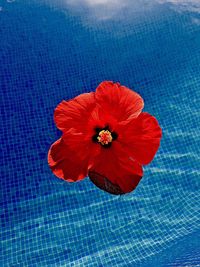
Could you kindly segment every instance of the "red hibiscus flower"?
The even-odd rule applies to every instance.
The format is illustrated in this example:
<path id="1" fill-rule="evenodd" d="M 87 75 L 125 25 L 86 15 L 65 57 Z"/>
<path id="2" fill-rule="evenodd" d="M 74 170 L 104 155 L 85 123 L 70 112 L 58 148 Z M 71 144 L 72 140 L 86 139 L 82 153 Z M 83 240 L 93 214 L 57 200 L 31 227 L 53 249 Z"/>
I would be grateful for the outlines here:
<path id="1" fill-rule="evenodd" d="M 54 118 L 56 125 L 63 133 L 62 137 L 53 144 L 50 149 L 48 155 L 48 162 L 51 169 L 56 176 L 70 182 L 78 181 L 88 176 L 93 183 L 100 188 L 112 194 L 124 194 L 134 190 L 143 176 L 143 171 L 142 166 L 151 162 L 159 148 L 162 131 L 156 119 L 148 113 L 142 111 L 144 104 L 143 100 L 140 95 L 124 86 L 108 81 L 104 81 L 97 87 L 96 92 L 86 93 L 80 95 L 69 101 L 63 101 L 55 108 Z"/>

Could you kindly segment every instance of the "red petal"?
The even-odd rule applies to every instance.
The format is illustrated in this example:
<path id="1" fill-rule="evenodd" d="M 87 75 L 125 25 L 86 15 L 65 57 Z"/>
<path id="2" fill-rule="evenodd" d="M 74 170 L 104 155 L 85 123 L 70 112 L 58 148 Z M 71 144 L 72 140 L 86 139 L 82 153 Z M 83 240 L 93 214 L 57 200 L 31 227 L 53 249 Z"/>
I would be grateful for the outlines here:
<path id="1" fill-rule="evenodd" d="M 93 159 L 93 163 L 89 171 L 89 177 L 93 183 L 101 189 L 108 192 L 112 194 L 124 194 L 132 191 L 135 189 L 143 175 L 143 171 L 141 166 L 137 162 L 132 160 L 124 153 L 123 148 L 119 143 L 113 141 L 112 147 L 107 149 L 102 147 L 101 149 L 101 153 Z"/>
<path id="2" fill-rule="evenodd" d="M 64 133 L 63 136 L 63 140 L 64 142 L 73 154 L 77 156 L 81 162 L 87 161 L 89 163 L 91 158 L 96 156 L 100 151 L 100 145 L 92 141 L 92 137 L 95 132 L 93 128 L 91 131 L 89 129 L 87 133 L 85 133 L 77 132 L 74 128 L 71 128 L 71 129 Z M 90 132 L 93 131 L 92 133 Z"/>
<path id="3" fill-rule="evenodd" d="M 101 107 L 98 106 L 97 105 L 91 113 L 90 120 L 89 118 L 88 124 L 87 133 L 91 135 L 94 135 L 94 130 L 96 127 L 100 128 L 104 128 L 105 126 L 109 126 L 110 130 L 113 131 L 115 130 L 116 126 L 118 123 L 116 119 L 108 113 L 104 112 Z"/>
<path id="4" fill-rule="evenodd" d="M 120 132 L 118 140 L 125 148 L 127 154 L 141 164 L 146 164 L 150 163 L 153 159 L 160 145 L 160 140 L 162 135 L 162 131 L 160 127 L 156 118 L 145 112 L 143 112 L 135 119 L 134 119 L 126 125 L 120 126 L 117 132 Z"/>
<path id="5" fill-rule="evenodd" d="M 81 161 L 77 156 L 76 154 L 71 152 L 64 142 L 61 138 L 54 143 L 53 143 L 49 150 L 48 155 L 48 162 L 49 166 L 54 174 L 58 177 L 68 181 L 72 182 L 83 179 L 86 175 L 87 177 L 88 163 L 87 158 Z"/>
<path id="6" fill-rule="evenodd" d="M 119 121 L 129 120 L 137 117 L 141 112 L 143 108 L 144 104 L 143 100 L 140 95 L 135 92 L 124 86 L 122 86 L 118 83 L 114 83 L 110 81 L 104 81 L 97 87 L 95 95 L 98 104 L 100 105 L 102 110 L 106 113 L 110 114 Z"/>
<path id="7" fill-rule="evenodd" d="M 135 161 L 131 165 L 132 169 L 125 173 L 124 177 L 120 177 L 119 182 L 118 182 L 120 187 L 121 187 L 124 193 L 128 193 L 134 190 L 137 186 L 141 179 L 143 175 L 143 171 L 142 166 Z"/>
<path id="8" fill-rule="evenodd" d="M 65 131 L 71 128 L 79 129 L 80 131 L 84 130 L 91 113 L 95 106 L 96 106 L 95 95 L 92 91 L 91 93 L 88 93 L 82 94 L 69 101 L 62 101 L 56 108 L 54 114 L 54 118 L 56 125 L 60 130 Z"/>

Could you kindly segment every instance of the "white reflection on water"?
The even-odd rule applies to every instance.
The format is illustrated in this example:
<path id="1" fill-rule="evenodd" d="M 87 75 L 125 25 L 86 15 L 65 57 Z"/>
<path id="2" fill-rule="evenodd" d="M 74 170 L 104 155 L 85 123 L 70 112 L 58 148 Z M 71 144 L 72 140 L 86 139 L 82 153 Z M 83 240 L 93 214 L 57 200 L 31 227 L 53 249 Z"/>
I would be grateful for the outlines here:
<path id="1" fill-rule="evenodd" d="M 200 26 L 200 19 L 198 18 L 192 18 L 192 22 L 197 25 Z"/>
<path id="2" fill-rule="evenodd" d="M 136 6 L 134 3 L 129 0 L 81 0 L 65 0 L 65 3 L 69 6 L 76 8 L 80 10 L 82 6 L 88 8 L 88 10 L 91 16 L 94 17 L 99 20 L 108 20 L 112 18 L 117 16 L 122 10 L 128 7 L 134 8 L 132 7 Z"/>
<path id="3" fill-rule="evenodd" d="M 167 3 L 171 4 L 171 5 L 175 10 L 180 11 L 187 11 L 191 12 L 200 13 L 200 0 L 156 0 L 158 3 L 163 4 Z"/>
<path id="4" fill-rule="evenodd" d="M 42 0 L 51 5 L 55 6 L 59 6 L 63 10 L 67 9 L 71 9 L 78 12 L 82 15 L 85 14 L 88 18 L 88 16 L 98 21 L 104 21 L 112 19 L 118 19 L 126 17 L 134 17 L 137 13 L 141 14 L 146 11 L 156 6 L 163 6 L 163 4 L 167 4 L 168 8 L 172 8 L 174 10 L 178 12 L 190 12 L 200 14 L 200 0 L 140 0 L 83 0 Z M 192 23 L 199 24 L 199 20 L 195 19 L 194 22 L 192 19 Z M 9 1 L 14 1 L 12 0 L 6 0 Z"/>
<path id="5" fill-rule="evenodd" d="M 62 9 L 66 9 L 65 8 L 74 10 L 78 12 L 82 15 L 86 15 L 94 19 L 99 20 L 109 20 L 115 18 L 119 19 L 118 18 L 122 16 L 129 16 L 131 11 L 131 14 L 136 13 L 142 13 L 144 9 L 145 10 L 153 6 L 157 3 L 153 0 L 152 1 L 146 0 L 91 0 L 42 0 L 45 2 L 53 6 L 58 6 L 62 8 Z"/>

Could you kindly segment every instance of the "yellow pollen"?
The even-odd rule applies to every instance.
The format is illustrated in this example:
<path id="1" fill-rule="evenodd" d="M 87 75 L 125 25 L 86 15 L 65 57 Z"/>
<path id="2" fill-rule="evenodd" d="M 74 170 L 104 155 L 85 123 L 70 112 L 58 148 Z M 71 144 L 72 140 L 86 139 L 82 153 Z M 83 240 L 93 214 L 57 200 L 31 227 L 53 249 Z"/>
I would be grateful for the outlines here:
<path id="1" fill-rule="evenodd" d="M 99 132 L 99 136 L 97 138 L 99 143 L 103 144 L 101 145 L 106 145 L 112 142 L 112 136 L 110 131 L 106 130 L 103 130 Z"/>

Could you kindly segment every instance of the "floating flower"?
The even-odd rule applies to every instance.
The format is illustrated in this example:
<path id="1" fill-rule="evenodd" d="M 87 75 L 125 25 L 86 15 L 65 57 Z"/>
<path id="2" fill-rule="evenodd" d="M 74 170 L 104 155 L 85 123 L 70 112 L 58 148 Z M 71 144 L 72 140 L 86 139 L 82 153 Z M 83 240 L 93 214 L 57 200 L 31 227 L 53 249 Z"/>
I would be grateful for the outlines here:
<path id="1" fill-rule="evenodd" d="M 70 182 L 78 181 L 88 176 L 93 183 L 100 188 L 112 194 L 124 194 L 134 190 L 143 176 L 143 172 L 142 165 L 146 165 L 152 161 L 159 147 L 162 133 L 161 129 L 156 119 L 148 113 L 142 111 L 144 104 L 143 100 L 140 95 L 124 86 L 108 81 L 104 81 L 97 87 L 96 92 L 86 93 L 80 95 L 69 101 L 63 101 L 55 108 L 54 118 L 57 128 L 63 132 L 62 137 L 53 144 L 50 149 L 48 155 L 48 162 L 51 169 L 56 176 Z"/>

